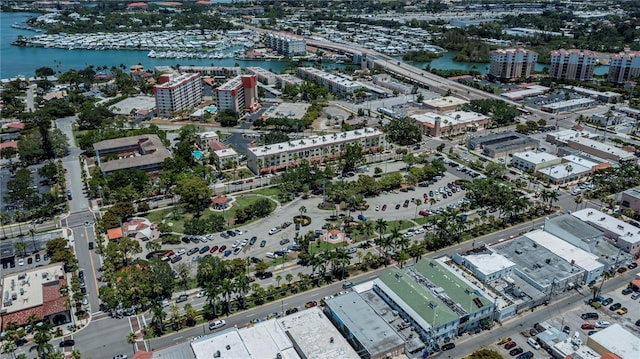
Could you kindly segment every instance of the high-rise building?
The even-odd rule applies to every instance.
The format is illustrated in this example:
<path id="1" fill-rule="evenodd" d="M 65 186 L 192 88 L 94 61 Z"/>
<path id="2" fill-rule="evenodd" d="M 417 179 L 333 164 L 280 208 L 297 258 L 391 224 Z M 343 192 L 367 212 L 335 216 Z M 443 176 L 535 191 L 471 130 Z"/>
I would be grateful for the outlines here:
<path id="1" fill-rule="evenodd" d="M 622 83 L 626 81 L 640 79 L 640 52 L 632 52 L 628 53 L 611 54 L 610 58 L 610 63 L 608 77 L 608 81 L 616 83 Z"/>
<path id="2" fill-rule="evenodd" d="M 302 38 L 295 37 L 281 34 L 268 33 L 265 38 L 265 42 L 268 47 L 280 54 L 287 56 L 306 55 L 306 41 Z"/>
<path id="3" fill-rule="evenodd" d="M 158 116 L 165 117 L 169 117 L 177 112 L 193 108 L 202 102 L 203 93 L 200 75 L 196 73 L 185 73 L 178 76 L 171 74 L 160 75 L 159 84 L 154 86 L 154 90 L 156 102 L 156 107 Z"/>
<path id="4" fill-rule="evenodd" d="M 549 77 L 556 79 L 565 79 L 572 80 L 589 81 L 592 79 L 595 67 L 598 62 L 598 53 L 587 50 L 571 49 L 569 50 L 561 49 L 559 50 L 551 51 L 550 58 L 550 64 Z"/>
<path id="5" fill-rule="evenodd" d="M 244 75 L 233 78 L 216 89 L 216 99 L 219 110 L 223 110 L 230 109 L 237 113 L 247 110 L 253 110 L 257 104 L 258 97 L 257 82 L 257 77 L 254 75 Z"/>
<path id="6" fill-rule="evenodd" d="M 499 49 L 491 51 L 490 66 L 490 76 L 499 79 L 512 79 L 525 77 L 529 77 L 533 71 L 537 62 L 538 53 L 524 49 Z"/>

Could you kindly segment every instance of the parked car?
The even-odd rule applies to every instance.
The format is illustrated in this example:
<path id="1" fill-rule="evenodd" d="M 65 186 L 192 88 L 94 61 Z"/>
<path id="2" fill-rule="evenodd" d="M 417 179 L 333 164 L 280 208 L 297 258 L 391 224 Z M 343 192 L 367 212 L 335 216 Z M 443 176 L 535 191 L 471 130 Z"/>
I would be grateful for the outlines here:
<path id="1" fill-rule="evenodd" d="M 262 240 L 260 243 L 260 247 L 265 247 L 266 245 L 266 240 Z"/>
<path id="2" fill-rule="evenodd" d="M 616 303 L 612 305 L 609 308 L 609 310 L 614 311 L 616 311 L 622 307 L 623 306 L 619 303 Z"/>
<path id="3" fill-rule="evenodd" d="M 218 253 L 222 253 L 225 252 L 226 248 L 227 248 L 226 245 L 221 245 L 218 251 L 220 252 Z"/>
<path id="4" fill-rule="evenodd" d="M 281 239 L 279 243 L 280 245 L 284 245 L 290 242 L 290 240 L 286 238 L 282 239 Z"/>
<path id="5" fill-rule="evenodd" d="M 517 343 L 514 341 L 510 341 L 504 345 L 504 348 L 508 350 L 513 348 L 517 346 Z"/>
<path id="6" fill-rule="evenodd" d="M 519 347 L 514 349 L 513 349 L 509 351 L 509 353 L 511 356 L 515 356 L 520 354 L 523 353 L 523 349 Z"/>
<path id="7" fill-rule="evenodd" d="M 254 235 L 249 241 L 249 245 L 254 245 L 256 243 L 257 239 L 256 235 L 255 237 Z"/>
<path id="8" fill-rule="evenodd" d="M 271 272 L 264 272 L 262 273 L 258 273 L 256 274 L 257 278 L 261 279 L 262 280 L 273 277 L 273 273 Z"/>
<path id="9" fill-rule="evenodd" d="M 639 266 L 638 265 L 638 264 L 634 262 L 633 262 L 627 265 L 628 270 L 629 269 L 634 269 Z"/>
<path id="10" fill-rule="evenodd" d="M 585 320 L 592 319 L 599 319 L 599 317 L 598 313 L 592 312 L 588 312 L 590 313 L 583 313 L 581 316 L 581 318 Z"/>
<path id="11" fill-rule="evenodd" d="M 226 325 L 226 321 L 224 320 L 217 320 L 209 324 L 209 330 L 213 330 L 221 328 L 225 326 Z"/>
<path id="12" fill-rule="evenodd" d="M 210 250 L 210 247 L 209 246 L 206 246 L 202 247 L 199 251 L 200 254 L 203 254 Z"/>
<path id="13" fill-rule="evenodd" d="M 610 296 L 609 298 L 607 298 L 601 302 L 603 306 L 607 306 L 613 302 L 613 300 Z"/>
<path id="14" fill-rule="evenodd" d="M 211 247 L 210 252 L 211 253 L 216 253 L 214 252 L 218 251 L 219 247 L 216 245 L 215 245 Z"/>
<path id="15" fill-rule="evenodd" d="M 622 294 L 624 295 L 628 295 L 634 292 L 633 291 L 631 288 L 626 288 L 622 290 Z"/>
<path id="16" fill-rule="evenodd" d="M 625 307 L 623 307 L 617 310 L 617 314 L 622 315 L 624 315 L 628 313 L 628 309 Z"/>
<path id="17" fill-rule="evenodd" d="M 188 295 L 184 294 L 180 295 L 176 300 L 175 303 L 179 303 L 184 302 L 188 300 Z"/>
<path id="18" fill-rule="evenodd" d="M 447 343 L 441 346 L 441 350 L 444 351 L 450 350 L 455 348 L 455 344 L 453 343 Z"/>
<path id="19" fill-rule="evenodd" d="M 590 330 L 595 329 L 595 325 L 590 323 L 585 323 L 581 325 L 581 329 L 586 330 Z"/>
<path id="20" fill-rule="evenodd" d="M 610 322 L 606 321 L 597 321 L 595 324 L 596 328 L 605 328 L 609 326 L 610 324 Z"/>

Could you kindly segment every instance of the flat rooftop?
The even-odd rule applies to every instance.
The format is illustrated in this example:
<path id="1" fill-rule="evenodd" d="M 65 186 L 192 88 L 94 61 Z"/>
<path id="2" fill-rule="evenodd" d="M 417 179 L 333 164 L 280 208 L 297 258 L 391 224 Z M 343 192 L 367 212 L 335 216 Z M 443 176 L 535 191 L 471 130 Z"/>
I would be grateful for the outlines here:
<path id="1" fill-rule="evenodd" d="M 306 103 L 281 103 L 274 107 L 272 107 L 262 115 L 268 118 L 288 118 L 295 119 L 299 120 L 306 114 L 307 110 L 311 105 Z"/>
<path id="2" fill-rule="evenodd" d="M 398 335 L 385 320 L 381 317 L 355 292 L 349 292 L 349 293 L 335 297 L 325 302 L 330 310 L 338 316 L 340 320 L 366 349 L 373 356 L 390 351 L 404 343 L 403 338 Z"/>
<path id="3" fill-rule="evenodd" d="M 486 275 L 490 275 L 491 274 L 510 267 L 515 266 L 515 263 L 500 254 L 493 252 L 484 252 L 484 253 L 464 255 L 464 259 L 475 267 L 476 267 L 478 271 Z"/>
<path id="4" fill-rule="evenodd" d="M 624 194 L 635 198 L 640 199 L 640 188 L 634 188 L 624 191 Z"/>
<path id="5" fill-rule="evenodd" d="M 360 357 L 341 334 L 333 325 L 323 312 L 318 307 L 314 307 L 277 319 L 276 321 L 284 332 L 289 337 L 295 342 L 295 346 L 299 348 L 304 354 L 300 356 L 311 359 L 346 359 L 350 358 L 359 359 Z"/>
<path id="6" fill-rule="evenodd" d="M 349 142 L 360 139 L 380 137 L 384 135 L 384 133 L 376 129 L 370 128 L 363 128 L 363 129 L 319 136 L 312 136 L 302 139 L 297 139 L 286 142 L 248 148 L 255 156 L 267 156 L 292 151 L 304 151 L 302 150 L 332 145 L 338 143 Z"/>
<path id="7" fill-rule="evenodd" d="M 586 208 L 575 212 L 571 214 L 579 219 L 605 231 L 612 233 L 630 243 L 635 243 L 640 241 L 640 228 L 611 216 L 595 209 Z"/>
<path id="8" fill-rule="evenodd" d="M 58 278 L 65 275 L 64 269 L 62 263 L 56 263 L 40 267 L 38 267 L 28 271 L 13 273 L 3 276 L 1 285 L 2 289 L 0 293 L 2 296 L 0 311 L 6 311 L 7 314 L 18 312 L 33 307 L 42 305 L 44 301 L 44 293 L 43 286 L 48 283 L 58 281 Z M 4 301 L 7 291 L 10 297 L 14 295 L 18 298 L 9 302 Z"/>
<path id="9" fill-rule="evenodd" d="M 391 268 L 374 280 L 374 284 L 401 306 L 403 310 L 419 323 L 423 329 L 428 330 L 432 327 L 438 328 L 448 323 L 454 322 L 458 319 L 458 315 L 451 310 L 426 287 L 422 285 L 398 268 Z"/>
<path id="10" fill-rule="evenodd" d="M 551 218 L 547 218 L 545 221 L 545 228 L 547 223 L 553 224 L 566 232 L 580 239 L 587 244 L 591 244 L 603 236 L 603 232 L 599 230 L 570 214 L 564 214 L 559 216 Z"/>
<path id="11" fill-rule="evenodd" d="M 579 164 L 579 165 L 591 168 L 598 165 L 599 163 L 592 160 L 575 155 L 571 154 L 573 155 L 569 155 L 562 157 L 565 160 L 574 163 Z"/>
<path id="12" fill-rule="evenodd" d="M 599 331 L 588 338 L 588 343 L 592 341 L 596 342 L 605 349 L 610 352 L 617 355 L 622 359 L 635 359 L 640 358 L 640 338 L 635 335 L 616 323 L 604 329 Z"/>
<path id="13" fill-rule="evenodd" d="M 467 280 L 457 275 L 454 271 L 439 260 L 433 259 L 422 259 L 406 270 L 414 268 L 437 288 L 436 291 L 445 290 L 441 294 L 454 301 L 456 306 L 462 309 L 467 313 L 473 313 L 481 311 L 493 305 L 493 302 L 486 297 L 481 289 L 471 283 Z M 443 260 L 448 259 L 446 256 Z"/>
<path id="14" fill-rule="evenodd" d="M 411 117 L 418 121 L 422 123 L 427 123 L 433 125 L 435 124 L 436 120 L 440 120 L 441 127 L 445 127 L 449 125 L 455 126 L 467 123 L 472 123 L 476 121 L 482 121 L 489 118 L 479 113 L 462 111 L 454 111 L 445 114 L 441 114 L 432 112 L 427 112 L 425 113 L 412 115 Z"/>
<path id="15" fill-rule="evenodd" d="M 523 151 L 525 152 L 521 152 L 513 154 L 513 158 L 520 158 L 531 163 L 535 164 L 539 164 L 552 161 L 559 159 L 560 158 L 552 154 L 545 152 L 527 151 Z"/>
<path id="16" fill-rule="evenodd" d="M 595 104 L 596 100 L 588 98 L 577 98 L 579 99 L 574 99 L 563 101 L 548 104 L 541 106 L 544 108 L 558 110 L 568 107 Z"/>
<path id="17" fill-rule="evenodd" d="M 540 230 L 536 230 L 523 235 L 554 253 L 569 263 L 574 262 L 578 266 L 588 271 L 593 271 L 603 267 L 602 263 L 598 261 L 598 257 L 573 245 L 572 244 L 561 239 L 550 233 Z"/>
<path id="18" fill-rule="evenodd" d="M 560 281 L 575 275 L 575 270 L 572 265 L 551 251 L 536 243 L 532 240 L 524 236 L 520 237 L 495 244 L 490 247 L 491 249 L 513 261 L 517 266 L 518 271 L 527 276 L 542 287 L 550 286 L 555 279 Z M 549 259 L 549 263 L 545 262 Z"/>
<path id="19" fill-rule="evenodd" d="M 605 143 L 591 139 L 587 138 L 579 137 L 574 137 L 569 140 L 569 142 L 573 142 L 584 146 L 593 148 L 600 151 L 610 153 L 623 160 L 635 158 L 634 153 L 619 148 L 614 144 L 609 142 L 605 142 Z"/>
<path id="20" fill-rule="evenodd" d="M 572 162 L 570 163 L 564 163 L 547 167 L 539 170 L 538 172 L 545 175 L 558 180 L 563 179 L 572 175 L 577 175 L 587 173 L 592 171 L 591 167 L 587 167 L 577 163 Z"/>
<path id="21" fill-rule="evenodd" d="M 445 97 L 436 98 L 428 100 L 423 101 L 424 104 L 431 107 L 436 108 L 454 106 L 461 106 L 470 102 L 453 96 L 443 96 Z"/>

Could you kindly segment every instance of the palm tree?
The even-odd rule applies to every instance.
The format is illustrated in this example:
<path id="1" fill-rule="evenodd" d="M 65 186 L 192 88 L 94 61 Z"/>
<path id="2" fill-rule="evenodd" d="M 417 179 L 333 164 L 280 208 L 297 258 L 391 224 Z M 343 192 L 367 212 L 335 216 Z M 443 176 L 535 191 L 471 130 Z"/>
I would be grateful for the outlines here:
<path id="1" fill-rule="evenodd" d="M 577 212 L 578 207 L 584 200 L 584 198 L 580 195 L 574 197 L 574 201 L 576 204 L 575 212 L 576 210 Z"/>
<path id="2" fill-rule="evenodd" d="M 48 342 L 52 339 L 51 330 L 51 326 L 47 321 L 42 324 L 44 325 L 36 326 L 36 330 L 34 336 L 34 341 L 35 345 L 30 348 L 29 351 L 36 350 L 40 358 L 45 352 L 48 353 L 53 350 L 53 346 Z"/>
<path id="3" fill-rule="evenodd" d="M 131 332 L 126 336 L 126 339 L 127 343 L 132 345 L 133 347 L 133 352 L 135 353 L 136 351 L 136 347 L 137 337 L 135 333 Z"/>
<path id="4" fill-rule="evenodd" d="M 368 221 L 360 223 L 360 227 L 361 233 L 365 236 L 368 241 L 370 237 L 374 232 L 374 223 L 369 221 Z"/>
<path id="5" fill-rule="evenodd" d="M 80 351 L 78 349 L 74 349 L 71 354 L 72 359 L 81 359 L 82 356 Z"/>
<path id="6" fill-rule="evenodd" d="M 602 272 L 602 278 L 601 283 L 599 287 L 599 290 L 598 295 L 600 295 L 602 289 L 604 284 L 605 280 L 609 279 L 612 275 L 610 271 L 606 270 Z"/>
<path id="7" fill-rule="evenodd" d="M 277 285 L 278 289 L 280 287 L 279 283 L 282 279 L 282 276 L 278 274 L 277 276 L 276 274 L 275 280 L 277 281 Z"/>
<path id="8" fill-rule="evenodd" d="M 10 218 L 8 213 L 6 212 L 0 212 L 0 226 L 2 226 L 3 238 L 7 238 L 6 233 L 4 226 L 7 222 L 8 219 Z"/>
<path id="9" fill-rule="evenodd" d="M 293 275 L 291 273 L 287 273 L 285 276 L 286 281 L 288 282 L 288 286 L 290 286 L 291 282 L 293 279 Z"/>
<path id="10" fill-rule="evenodd" d="M 166 312 L 164 311 L 162 301 L 159 299 L 155 299 L 152 303 L 151 309 L 152 315 L 152 322 L 157 324 L 157 326 L 161 331 L 163 327 L 164 320 L 166 317 Z"/>
<path id="11" fill-rule="evenodd" d="M 415 202 L 416 208 L 414 217 L 417 217 L 418 208 L 422 205 L 422 200 L 420 199 L 416 199 Z"/>
<path id="12" fill-rule="evenodd" d="M 15 342 L 19 337 L 16 332 L 15 330 L 9 330 L 5 332 L 5 335 L 3 339 L 4 340 L 2 348 L 2 352 L 5 353 L 9 353 L 11 357 L 11 358 L 15 359 L 15 351 L 17 350 L 17 346 Z"/>
<path id="13" fill-rule="evenodd" d="M 379 236 L 379 240 L 378 245 L 381 245 L 383 236 L 384 236 L 388 227 L 388 222 L 381 218 L 376 219 L 376 231 L 378 232 Z"/>
<path id="14" fill-rule="evenodd" d="M 303 215 L 303 214 L 307 212 L 307 209 L 304 205 L 302 206 L 298 209 L 300 213 L 300 217 L 299 217 L 302 221 Z"/>
<path id="15" fill-rule="evenodd" d="M 228 278 L 224 278 L 220 286 L 220 288 L 225 299 L 227 306 L 227 313 L 231 313 L 231 301 L 230 299 L 235 289 L 234 287 L 234 283 Z"/>
<path id="16" fill-rule="evenodd" d="M 33 253 L 37 252 L 38 250 L 36 246 L 35 239 L 34 237 L 36 232 L 35 228 L 31 228 L 30 230 L 29 228 L 29 233 L 32 239 L 33 249 Z"/>
<path id="17" fill-rule="evenodd" d="M 429 200 L 430 208 L 435 204 L 437 203 L 437 200 L 435 198 L 431 197 Z"/>

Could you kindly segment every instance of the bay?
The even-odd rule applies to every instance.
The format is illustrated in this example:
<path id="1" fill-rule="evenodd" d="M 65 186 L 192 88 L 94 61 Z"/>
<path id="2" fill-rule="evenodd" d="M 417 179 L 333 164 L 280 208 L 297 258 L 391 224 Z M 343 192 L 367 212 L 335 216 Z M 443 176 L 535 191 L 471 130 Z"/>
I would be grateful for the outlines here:
<path id="1" fill-rule="evenodd" d="M 148 69 L 158 66 L 166 65 L 170 66 L 183 65 L 208 66 L 221 66 L 226 67 L 238 65 L 242 67 L 256 66 L 279 73 L 286 69 L 292 69 L 292 65 L 285 61 L 250 61 L 236 60 L 232 58 L 220 59 L 160 59 L 147 57 L 148 51 L 124 50 L 91 50 L 79 49 L 69 50 L 65 49 L 22 47 L 11 45 L 20 35 L 26 37 L 38 35 L 33 31 L 11 28 L 13 23 L 23 23 L 31 17 L 38 17 L 38 13 L 14 12 L 0 12 L 0 78 L 11 78 L 21 75 L 27 77 L 33 77 L 37 68 L 45 66 L 51 67 L 57 72 L 64 72 L 70 69 L 81 69 L 91 65 L 97 66 L 118 67 L 123 65 L 127 68 L 135 64 L 141 64 Z M 430 62 L 431 68 L 446 70 L 452 69 L 467 70 L 476 69 L 483 73 L 488 73 L 488 63 L 457 62 L 452 60 L 456 53 L 451 51 Z M 321 65 L 323 69 L 332 69 L 347 66 L 347 64 L 339 64 L 330 63 Z M 608 66 L 601 65 L 596 67 L 595 74 L 600 75 L 608 73 Z M 428 63 L 412 63 L 415 67 L 424 68 Z M 545 65 L 537 64 L 536 70 L 541 71 Z"/>

